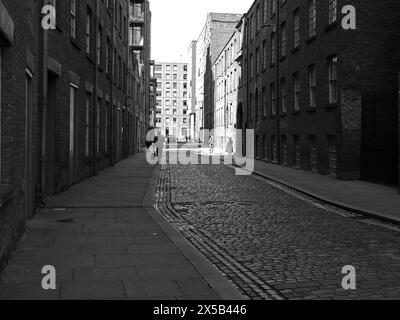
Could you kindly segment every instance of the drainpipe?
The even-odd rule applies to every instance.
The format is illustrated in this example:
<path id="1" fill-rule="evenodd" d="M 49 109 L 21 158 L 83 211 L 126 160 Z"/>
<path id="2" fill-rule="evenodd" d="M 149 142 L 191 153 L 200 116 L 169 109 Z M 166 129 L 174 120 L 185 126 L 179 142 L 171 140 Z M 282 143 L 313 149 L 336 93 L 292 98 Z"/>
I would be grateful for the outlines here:
<path id="1" fill-rule="evenodd" d="M 276 141 L 277 145 L 277 163 L 281 165 L 281 158 L 280 123 L 280 116 L 281 112 L 280 101 L 280 45 L 279 47 L 280 41 L 280 3 L 277 2 L 276 23 L 276 106 L 277 128 L 276 133 L 277 131 L 277 137 Z"/>
<path id="2" fill-rule="evenodd" d="M 97 53 L 98 47 L 97 49 L 99 38 L 99 16 L 100 14 L 98 1 L 95 1 L 95 42 L 94 75 L 94 92 L 93 97 L 94 95 L 94 101 L 93 124 L 94 122 L 93 130 L 94 144 L 93 153 L 93 157 L 92 172 L 93 176 L 97 175 L 97 168 L 96 164 L 97 160 L 97 116 L 98 94 L 98 64 L 97 57 L 98 51 Z"/>
<path id="3" fill-rule="evenodd" d="M 114 47 L 115 35 L 115 1 L 113 1 L 112 16 L 112 23 L 111 30 L 112 28 L 111 43 L 111 61 L 109 71 L 110 69 L 110 84 L 111 90 L 110 95 L 110 99 L 109 118 L 108 116 L 110 126 L 109 127 L 109 137 L 108 141 L 109 147 L 108 146 L 109 153 L 109 157 L 110 165 L 113 166 L 114 164 L 114 160 L 113 156 L 114 152 L 114 142 L 113 144 L 114 138 L 114 123 L 115 119 L 113 118 L 114 108 L 114 85 L 115 63 Z"/>
<path id="4" fill-rule="evenodd" d="M 41 151 L 41 194 L 43 199 L 46 195 L 47 187 L 46 174 L 47 152 L 47 125 L 48 95 L 48 35 L 48 31 L 41 27 L 39 23 L 40 32 L 38 33 L 42 35 L 41 51 L 42 72 L 42 92 L 41 96 L 42 118 L 42 133 L 41 142 L 42 146 Z M 48 4 L 47 0 L 42 0 L 42 7 Z"/>
<path id="5" fill-rule="evenodd" d="M 243 124 L 242 133 L 242 154 L 247 156 L 247 131 L 246 133 L 248 123 L 247 123 L 249 103 L 249 95 L 250 79 L 249 75 L 250 67 L 249 43 L 249 39 L 251 36 L 250 22 L 248 18 L 246 20 L 247 29 L 246 27 L 246 83 L 246 108 L 244 108 Z M 244 143 L 244 151 L 243 148 L 243 141 Z"/>

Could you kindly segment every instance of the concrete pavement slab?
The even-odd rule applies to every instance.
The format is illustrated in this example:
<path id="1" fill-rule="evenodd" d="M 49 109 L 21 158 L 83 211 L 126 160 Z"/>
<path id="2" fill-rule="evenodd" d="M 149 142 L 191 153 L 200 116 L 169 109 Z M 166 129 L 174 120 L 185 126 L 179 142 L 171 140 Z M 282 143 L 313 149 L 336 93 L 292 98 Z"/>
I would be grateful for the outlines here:
<path id="1" fill-rule="evenodd" d="M 157 299 L 195 298 L 220 297 L 211 283 L 205 279 L 201 272 L 205 268 L 195 264 L 206 264 L 205 260 L 198 259 L 190 260 L 193 255 L 186 249 L 182 251 L 184 239 L 166 230 L 160 219 L 155 219 L 155 212 L 149 213 L 149 208 L 153 208 L 152 202 L 158 173 L 157 168 L 147 164 L 143 155 L 136 155 L 102 172 L 97 176 L 76 185 L 67 191 L 48 200 L 47 206 L 30 223 L 9 264 L 1 276 L 0 285 L 0 298 L 35 299 Z M 45 265 L 55 265 L 57 272 L 57 290 L 48 292 L 41 288 L 41 268 Z M 223 286 L 228 284 L 218 277 Z"/>

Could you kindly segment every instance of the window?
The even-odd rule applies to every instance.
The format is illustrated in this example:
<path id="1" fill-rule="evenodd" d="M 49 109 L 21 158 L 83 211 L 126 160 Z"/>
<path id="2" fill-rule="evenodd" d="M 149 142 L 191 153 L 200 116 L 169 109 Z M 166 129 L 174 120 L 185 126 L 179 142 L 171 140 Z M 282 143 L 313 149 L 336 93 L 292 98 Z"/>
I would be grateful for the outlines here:
<path id="1" fill-rule="evenodd" d="M 102 28 L 99 24 L 97 38 L 97 64 L 100 65 L 101 65 L 101 56 L 102 38 Z"/>
<path id="2" fill-rule="evenodd" d="M 287 139 L 286 135 L 282 135 L 281 138 L 281 143 L 282 147 L 281 150 L 281 154 L 282 164 L 285 166 L 289 165 L 288 164 L 288 148 Z"/>
<path id="3" fill-rule="evenodd" d="M 315 98 L 316 92 L 316 69 L 315 65 L 311 65 L 308 69 L 309 77 L 309 103 L 310 107 L 315 107 L 316 105 L 316 96 Z"/>
<path id="4" fill-rule="evenodd" d="M 337 64 L 338 60 L 336 56 L 330 58 L 328 62 L 329 76 L 329 103 L 337 103 Z"/>
<path id="5" fill-rule="evenodd" d="M 265 39 L 263 42 L 263 69 L 267 68 L 268 55 L 267 54 L 267 47 Z"/>
<path id="6" fill-rule="evenodd" d="M 278 161 L 278 149 L 277 142 L 274 134 L 273 136 L 272 134 L 271 139 L 271 158 L 274 163 L 277 163 Z"/>
<path id="7" fill-rule="evenodd" d="M 274 64 L 276 61 L 276 37 L 274 33 L 272 34 L 271 35 L 271 64 Z"/>
<path id="8" fill-rule="evenodd" d="M 262 138 L 262 159 L 264 160 L 268 160 L 268 148 L 266 139 L 266 135 L 263 135 Z"/>
<path id="9" fill-rule="evenodd" d="M 260 71 L 260 51 L 258 47 L 256 50 L 256 74 L 258 75 Z"/>
<path id="10" fill-rule="evenodd" d="M 267 15 L 268 13 L 268 0 L 264 0 L 263 7 L 263 23 L 266 24 L 267 24 L 268 19 Z"/>
<path id="11" fill-rule="evenodd" d="M 266 89 L 264 86 L 262 89 L 262 98 L 263 102 L 262 100 L 263 106 L 263 117 L 266 117 L 267 115 L 267 96 Z"/>
<path id="12" fill-rule="evenodd" d="M 301 152 L 300 139 L 298 135 L 294 135 L 293 139 L 294 157 L 293 161 L 295 169 L 300 169 L 301 165 Z"/>
<path id="13" fill-rule="evenodd" d="M 272 115 L 276 115 L 276 98 L 275 85 L 273 82 L 270 86 L 270 96 L 271 102 L 270 100 L 271 108 L 271 113 Z"/>
<path id="14" fill-rule="evenodd" d="M 249 109 L 249 114 L 251 121 L 254 117 L 254 111 L 253 96 L 254 95 L 250 94 L 249 99 L 249 104 L 250 102 Z"/>
<path id="15" fill-rule="evenodd" d="M 294 22 L 294 35 L 293 40 L 294 38 L 294 42 L 293 44 L 294 48 L 298 48 L 300 45 L 300 17 L 299 10 L 295 10 L 293 18 Z"/>
<path id="16" fill-rule="evenodd" d="M 333 135 L 329 135 L 328 138 L 328 145 L 329 153 L 328 157 L 329 161 L 329 173 L 331 177 L 338 177 L 337 155 L 338 152 L 337 149 L 336 137 Z"/>
<path id="17" fill-rule="evenodd" d="M 254 63 L 253 54 L 251 54 L 250 57 L 250 79 L 252 79 L 254 75 Z"/>
<path id="18" fill-rule="evenodd" d="M 281 28 L 281 55 L 282 57 L 286 56 L 286 23 L 282 23 Z"/>
<path id="19" fill-rule="evenodd" d="M 104 136 L 104 149 L 107 154 L 108 151 L 108 141 L 109 127 L 108 120 L 109 104 L 110 103 L 106 102 L 105 107 L 105 119 Z"/>
<path id="20" fill-rule="evenodd" d="M 276 0 L 270 0 L 271 2 L 271 14 L 274 14 L 276 12 L 277 4 Z"/>
<path id="21" fill-rule="evenodd" d="M 90 94 L 87 94 L 86 99 L 85 126 L 85 156 L 89 156 L 90 148 L 90 105 L 90 101 L 91 97 Z"/>
<path id="22" fill-rule="evenodd" d="M 314 173 L 318 173 L 318 157 L 317 144 L 317 140 L 315 135 L 311 135 L 309 136 L 310 152 L 310 159 L 311 169 Z"/>
<path id="23" fill-rule="evenodd" d="M 106 73 L 108 73 L 110 72 L 110 68 L 111 56 L 110 57 L 111 42 L 109 38 L 107 38 L 107 44 L 105 50 L 105 55 L 106 69 Z"/>
<path id="24" fill-rule="evenodd" d="M 257 126 L 257 124 L 258 118 L 260 110 L 259 109 L 259 101 L 260 101 L 258 92 L 257 90 L 254 97 L 255 101 L 254 108 L 254 113 L 255 117 L 254 118 Z"/>
<path id="25" fill-rule="evenodd" d="M 256 31 L 260 30 L 261 27 L 260 10 L 259 6 L 257 6 L 255 19 L 255 23 Z"/>
<path id="26" fill-rule="evenodd" d="M 329 0 L 329 24 L 331 24 L 337 21 L 337 0 Z"/>
<path id="27" fill-rule="evenodd" d="M 316 34 L 317 16 L 316 0 L 309 0 L 309 37 L 311 38 L 315 36 Z"/>
<path id="28" fill-rule="evenodd" d="M 89 8 L 88 9 L 86 19 L 86 53 L 89 54 L 90 54 L 90 48 L 91 44 L 90 40 L 91 34 L 91 20 L 92 14 Z"/>
<path id="29" fill-rule="evenodd" d="M 288 112 L 287 111 L 287 96 L 286 85 L 286 81 L 285 79 L 281 79 L 280 83 L 281 89 L 281 111 L 284 113 Z"/>
<path id="30" fill-rule="evenodd" d="M 294 111 L 299 111 L 300 109 L 300 88 L 299 75 L 297 71 L 293 76 L 294 101 Z"/>
<path id="31" fill-rule="evenodd" d="M 71 7 L 70 14 L 70 22 L 71 26 L 70 33 L 71 38 L 75 39 L 76 37 L 76 0 L 70 0 Z"/>

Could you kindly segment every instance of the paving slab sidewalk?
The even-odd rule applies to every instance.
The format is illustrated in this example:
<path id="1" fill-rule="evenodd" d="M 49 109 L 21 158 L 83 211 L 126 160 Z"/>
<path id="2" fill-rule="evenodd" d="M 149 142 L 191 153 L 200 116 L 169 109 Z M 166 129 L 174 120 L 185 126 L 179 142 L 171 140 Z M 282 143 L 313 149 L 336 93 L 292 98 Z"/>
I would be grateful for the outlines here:
<path id="1" fill-rule="evenodd" d="M 245 298 L 222 275 L 218 270 L 214 267 L 170 225 L 156 212 L 152 205 L 159 168 L 147 164 L 142 153 L 121 162 L 90 179 L 74 186 L 69 190 L 50 199 L 45 208 L 29 222 L 25 233 L 11 259 L 0 278 L 0 299 L 31 299 L 35 300 L 50 299 L 131 299 L 162 300 L 184 299 L 189 300 L 230 299 L 240 299 Z M 46 265 L 53 265 L 56 269 L 57 289 L 52 291 L 42 290 L 42 267 Z"/>
<path id="2" fill-rule="evenodd" d="M 322 201 L 356 212 L 369 216 L 382 219 L 393 222 L 400 223 L 400 195 L 397 188 L 367 182 L 359 180 L 351 181 L 340 180 L 310 172 L 277 165 L 260 161 L 255 161 L 255 173 L 271 179 L 290 187 Z"/>

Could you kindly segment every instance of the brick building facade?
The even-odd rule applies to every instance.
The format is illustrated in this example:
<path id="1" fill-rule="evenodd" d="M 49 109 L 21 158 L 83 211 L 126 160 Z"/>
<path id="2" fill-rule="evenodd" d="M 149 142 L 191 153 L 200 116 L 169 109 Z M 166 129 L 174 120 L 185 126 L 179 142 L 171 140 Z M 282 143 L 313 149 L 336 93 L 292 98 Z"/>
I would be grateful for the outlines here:
<path id="1" fill-rule="evenodd" d="M 342 9 L 348 4 L 344 1 L 256 0 L 246 15 L 245 24 L 246 31 L 239 59 L 242 68 L 243 86 L 239 88 L 239 100 L 243 102 L 243 109 L 239 108 L 236 127 L 255 129 L 255 152 L 257 158 L 275 163 L 326 174 L 343 179 L 363 179 L 374 182 L 393 185 L 398 184 L 398 71 L 400 67 L 400 51 L 398 14 L 400 10 L 400 4 L 397 0 L 380 2 L 360 0 L 351 2 L 356 11 L 355 29 L 345 29 L 342 25 L 342 19 L 346 19 L 348 12 L 342 14 Z"/>
<path id="2" fill-rule="evenodd" d="M 197 41 L 196 50 L 196 65 L 197 69 L 196 84 L 196 136 L 204 142 L 204 138 L 201 133 L 203 129 L 209 130 L 214 127 L 214 85 L 213 80 L 212 67 L 217 57 L 234 31 L 237 23 L 242 16 L 238 14 L 216 13 L 209 13 L 207 16 L 207 21 Z"/>
<path id="3" fill-rule="evenodd" d="M 238 107 L 242 105 L 239 94 L 239 88 L 241 85 L 242 77 L 241 73 L 242 69 L 238 61 L 241 51 L 243 39 L 243 20 L 239 20 L 235 31 L 217 58 L 213 66 L 213 80 L 215 88 L 215 99 L 214 104 L 215 108 L 214 115 L 214 134 L 215 148 L 225 151 L 228 144 L 232 140 L 233 148 L 235 154 L 237 150 L 237 144 L 239 140 L 237 136 L 236 125 L 237 121 L 236 116 L 238 112 Z"/>
<path id="4" fill-rule="evenodd" d="M 22 1 L 0 0 L 0 86 L 1 136 L 0 235 L 0 268 L 25 225 L 26 220 L 33 216 L 37 208 L 45 202 L 47 197 L 63 191 L 95 174 L 105 168 L 139 150 L 144 143 L 145 133 L 149 126 L 150 94 L 150 82 L 146 81 L 144 68 L 130 49 L 129 42 L 129 25 L 132 3 L 128 0 L 100 1 L 93 0 L 81 1 L 54 1 L 56 16 L 56 28 L 47 30 L 42 27 L 41 20 L 44 16 L 42 9 L 49 1 Z M 150 61 L 147 50 L 143 56 L 146 61 Z"/>
<path id="5" fill-rule="evenodd" d="M 181 141 L 185 141 L 190 136 L 189 125 L 190 116 L 189 113 L 189 72 L 187 63 L 169 62 L 157 62 L 155 65 L 155 74 L 157 81 L 157 99 L 156 122 L 156 129 L 163 135 Z"/>
<path id="6" fill-rule="evenodd" d="M 36 193 L 36 186 L 39 180 L 40 137 L 39 90 L 39 79 L 41 71 L 39 65 L 39 11 L 35 1 L 24 1 L 0 0 L 0 7 L 0 137 L 1 141 L 0 160 L 1 173 L 0 178 L 0 269 L 10 253 L 11 248 L 24 228 L 26 219 L 32 216 Z"/>

